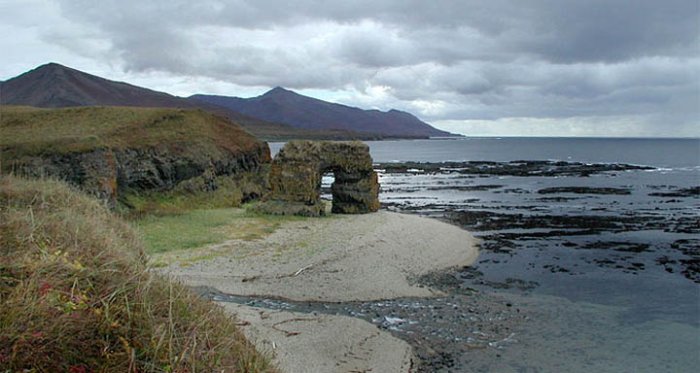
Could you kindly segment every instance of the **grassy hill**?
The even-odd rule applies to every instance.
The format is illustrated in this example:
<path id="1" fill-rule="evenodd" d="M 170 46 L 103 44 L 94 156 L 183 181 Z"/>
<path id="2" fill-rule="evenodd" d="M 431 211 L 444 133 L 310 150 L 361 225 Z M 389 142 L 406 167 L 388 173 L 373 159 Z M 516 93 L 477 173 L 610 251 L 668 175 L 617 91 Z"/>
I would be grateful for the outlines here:
<path id="1" fill-rule="evenodd" d="M 165 196 L 192 195 L 204 193 L 199 200 L 219 200 L 231 206 L 261 194 L 264 182 L 260 176 L 262 169 L 270 162 L 269 147 L 228 119 L 197 109 L 140 108 L 124 107 L 83 107 L 54 109 L 2 106 L 0 110 L 0 170 L 5 173 L 14 173 L 30 176 L 52 176 L 69 182 L 115 206 L 119 200 L 130 206 L 129 197 L 134 196 L 133 204 L 144 205 L 143 197 L 155 191 L 161 200 Z"/>
<path id="2" fill-rule="evenodd" d="M 82 107 L 55 109 L 45 109 L 17 106 L 1 106 L 0 111 L 0 143 L 5 157 L 13 158 L 17 156 L 44 154 L 53 152 L 60 153 L 78 152 L 96 148 L 106 147 L 118 149 L 154 146 L 165 144 L 178 144 L 185 152 L 190 147 L 198 146 L 197 151 L 215 151 L 215 146 L 238 153 L 255 149 L 260 146 L 260 142 L 240 127 L 220 117 L 195 109 L 144 108 L 134 107 Z"/>
<path id="3" fill-rule="evenodd" d="M 196 296 L 186 288 L 151 272 L 141 242 L 129 225 L 108 211 L 97 201 L 60 182 L 21 179 L 6 175 L 0 177 L 0 371 L 74 372 L 274 372 L 267 358 L 259 354 L 236 327 L 235 321 L 219 307 Z"/>

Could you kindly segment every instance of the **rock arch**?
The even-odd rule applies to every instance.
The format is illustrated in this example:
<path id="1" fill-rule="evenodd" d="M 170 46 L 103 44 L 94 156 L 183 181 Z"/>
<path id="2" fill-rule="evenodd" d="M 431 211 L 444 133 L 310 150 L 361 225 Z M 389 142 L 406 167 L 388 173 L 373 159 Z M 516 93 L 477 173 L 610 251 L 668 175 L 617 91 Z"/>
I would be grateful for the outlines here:
<path id="1" fill-rule="evenodd" d="M 332 187 L 333 202 L 332 213 L 353 214 L 376 212 L 379 207 L 378 195 L 379 187 L 377 176 L 372 167 L 372 161 L 367 144 L 357 141 L 349 142 L 314 141 L 289 141 L 279 152 L 273 160 L 269 177 L 271 192 L 260 205 L 259 210 L 266 213 L 292 215 L 319 216 L 325 213 L 324 206 L 320 199 L 321 189 L 321 179 L 324 173 L 332 171 L 336 177 Z"/>

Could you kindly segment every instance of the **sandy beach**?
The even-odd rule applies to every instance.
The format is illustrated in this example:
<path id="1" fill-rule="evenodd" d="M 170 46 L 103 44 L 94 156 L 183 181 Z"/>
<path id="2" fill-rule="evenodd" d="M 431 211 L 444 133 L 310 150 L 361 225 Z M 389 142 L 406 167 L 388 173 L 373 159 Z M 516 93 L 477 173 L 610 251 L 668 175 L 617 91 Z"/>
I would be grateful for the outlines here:
<path id="1" fill-rule="evenodd" d="M 334 215 L 330 217 L 287 222 L 267 237 L 253 241 L 233 240 L 199 250 L 177 253 L 178 257 L 167 258 L 174 264 L 160 270 L 176 277 L 188 285 L 210 287 L 227 294 L 276 297 L 290 300 L 336 302 L 377 300 L 404 297 L 428 297 L 442 295 L 439 291 L 415 283 L 414 279 L 427 273 L 470 264 L 477 258 L 476 240 L 467 232 L 454 226 L 431 219 L 382 211 L 364 215 Z M 240 319 L 245 333 L 260 349 L 274 353 L 276 362 L 284 372 L 318 371 L 363 371 L 370 368 L 384 372 L 406 372 L 411 364 L 411 347 L 363 320 L 340 316 L 297 314 L 284 311 L 269 311 L 241 305 L 221 303 Z M 191 263 L 191 259 L 204 253 L 212 258 Z"/>
<path id="2" fill-rule="evenodd" d="M 283 372 L 364 372 L 372 371 L 391 373 L 408 372 L 412 365 L 413 350 L 408 343 L 392 336 L 367 322 L 353 317 L 302 313 L 265 309 L 230 303 L 221 303 L 226 310 L 236 315 L 247 338 L 255 344 L 258 351 L 273 354 L 276 363 Z"/>

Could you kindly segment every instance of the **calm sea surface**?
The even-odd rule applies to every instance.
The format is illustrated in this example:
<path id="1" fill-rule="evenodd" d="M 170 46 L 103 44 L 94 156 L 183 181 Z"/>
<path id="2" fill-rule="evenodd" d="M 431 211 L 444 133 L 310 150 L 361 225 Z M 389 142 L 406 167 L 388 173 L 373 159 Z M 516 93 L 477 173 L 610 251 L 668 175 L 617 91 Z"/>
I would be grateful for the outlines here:
<path id="1" fill-rule="evenodd" d="M 659 167 L 698 167 L 700 160 L 700 139 L 653 139 L 619 138 L 612 139 L 598 138 L 497 138 L 481 137 L 437 140 L 368 141 L 374 162 L 411 161 L 435 162 L 446 161 L 507 161 L 523 159 L 542 160 L 551 159 L 556 160 L 590 162 L 611 162 L 653 165 Z M 270 143 L 271 150 L 274 155 L 285 144 L 280 142 Z"/>
<path id="2" fill-rule="evenodd" d="M 536 160 L 611 164 L 615 163 L 648 166 L 652 169 L 602 172 L 589 175 L 519 176 L 507 174 L 467 174 L 448 169 L 428 170 L 414 168 L 392 173 L 377 165 L 382 187 L 380 199 L 386 209 L 435 217 L 466 228 L 482 239 L 480 258 L 473 267 L 459 272 L 460 286 L 503 295 L 534 314 L 507 346 L 499 346 L 498 355 L 474 352 L 455 357 L 457 370 L 520 372 L 590 371 L 619 372 L 692 372 L 700 365 L 700 169 L 700 139 L 498 138 L 466 138 L 460 139 L 368 142 L 375 163 L 409 162 L 490 161 L 501 167 L 513 161 Z M 271 143 L 274 154 L 283 144 Z M 323 179 L 326 187 L 333 181 L 331 176 Z"/>

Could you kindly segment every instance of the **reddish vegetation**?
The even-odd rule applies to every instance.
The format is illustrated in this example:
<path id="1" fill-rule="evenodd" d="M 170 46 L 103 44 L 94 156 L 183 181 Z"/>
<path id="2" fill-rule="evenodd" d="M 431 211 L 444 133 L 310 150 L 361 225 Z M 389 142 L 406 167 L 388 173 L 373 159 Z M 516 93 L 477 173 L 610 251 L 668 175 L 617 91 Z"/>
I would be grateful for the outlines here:
<path id="1" fill-rule="evenodd" d="M 184 287 L 152 273 L 148 268 L 140 239 L 128 224 L 110 213 L 96 201 L 60 183 L 52 181 L 31 181 L 3 175 L 0 179 L 0 322 L 0 371 L 65 372 L 271 372 L 269 364 L 242 335 L 231 318 L 220 308 L 200 298 Z"/>

